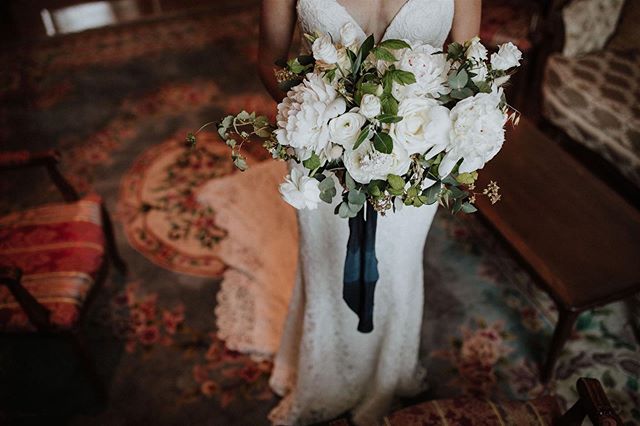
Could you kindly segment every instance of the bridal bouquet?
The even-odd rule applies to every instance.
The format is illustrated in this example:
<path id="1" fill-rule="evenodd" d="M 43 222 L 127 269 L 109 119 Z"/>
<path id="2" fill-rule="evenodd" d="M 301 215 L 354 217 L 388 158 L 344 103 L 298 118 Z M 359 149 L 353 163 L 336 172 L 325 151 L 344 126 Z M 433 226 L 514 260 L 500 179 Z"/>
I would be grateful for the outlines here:
<path id="1" fill-rule="evenodd" d="M 278 82 L 287 95 L 278 106 L 275 125 L 265 117 L 244 111 L 224 118 L 218 125 L 219 134 L 230 148 L 235 165 L 243 171 L 247 166 L 242 151 L 243 144 L 259 139 L 275 159 L 292 161 L 296 163 L 280 188 L 283 199 L 298 209 L 315 209 L 320 202 L 333 203 L 335 197 L 340 197 L 334 212 L 344 218 L 355 218 L 367 202 L 380 214 L 404 205 L 417 207 L 437 202 L 454 212 L 475 212 L 475 183 L 480 169 L 499 152 L 504 141 L 504 127 L 508 120 L 517 121 L 517 114 L 508 107 L 501 87 L 519 64 L 522 53 L 511 43 L 504 44 L 489 57 L 487 49 L 475 38 L 463 44 L 451 42 L 445 52 L 430 45 L 390 39 L 375 45 L 373 35 L 359 43 L 351 23 L 342 28 L 339 40 L 333 41 L 328 34 L 305 35 L 312 47 L 312 55 L 304 55 L 280 64 L 276 74 Z M 481 192 L 495 202 L 500 198 L 497 185 L 493 183 Z M 195 134 L 189 134 L 186 140 L 195 144 Z"/>

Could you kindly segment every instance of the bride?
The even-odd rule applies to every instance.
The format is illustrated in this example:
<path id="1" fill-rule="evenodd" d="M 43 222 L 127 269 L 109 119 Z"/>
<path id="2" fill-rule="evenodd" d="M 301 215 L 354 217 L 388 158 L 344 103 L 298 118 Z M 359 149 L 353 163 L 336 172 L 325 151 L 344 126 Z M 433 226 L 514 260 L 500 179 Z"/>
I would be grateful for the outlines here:
<path id="1" fill-rule="evenodd" d="M 349 230 L 347 222 L 333 214 L 334 206 L 323 204 L 316 210 L 298 211 L 300 245 L 296 281 L 279 349 L 276 355 L 270 384 L 277 393 L 284 397 L 270 415 L 270 420 L 277 425 L 306 424 L 329 420 L 350 411 L 354 423 L 361 425 L 376 424 L 388 409 L 394 396 L 412 396 L 424 389 L 425 374 L 418 360 L 423 303 L 423 249 L 437 206 L 405 207 L 399 211 L 379 218 L 376 245 L 380 276 L 375 293 L 374 331 L 365 334 L 357 331 L 358 319 L 342 299 L 343 271 Z M 285 94 L 279 90 L 273 72 L 274 61 L 288 56 L 296 20 L 304 33 L 325 32 L 337 40 L 342 27 L 349 22 L 362 40 L 371 33 L 378 42 L 385 39 L 402 39 L 425 42 L 441 48 L 450 33 L 452 41 L 466 41 L 479 32 L 481 0 L 263 0 L 261 17 L 259 58 L 261 79 L 276 101 L 281 101 Z M 302 49 L 310 50 L 304 39 Z"/>

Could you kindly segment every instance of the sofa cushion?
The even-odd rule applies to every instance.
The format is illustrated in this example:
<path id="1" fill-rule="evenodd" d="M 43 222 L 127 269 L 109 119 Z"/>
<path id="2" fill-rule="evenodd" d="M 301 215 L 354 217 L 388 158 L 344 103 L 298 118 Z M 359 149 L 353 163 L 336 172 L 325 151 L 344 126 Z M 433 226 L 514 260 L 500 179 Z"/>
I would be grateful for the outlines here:
<path id="1" fill-rule="evenodd" d="M 511 401 L 495 402 L 488 400 L 469 398 L 463 398 L 429 401 L 400 410 L 385 418 L 385 424 L 395 426 L 416 426 L 463 425 L 467 426 L 504 425 L 532 426 L 551 425 L 560 415 L 559 407 L 556 398 L 549 396 L 529 401 Z"/>
<path id="2" fill-rule="evenodd" d="M 562 10 L 565 34 L 565 40 L 563 52 L 564 56 L 575 56 L 600 50 L 604 47 L 616 28 L 624 0 L 574 0 Z"/>
<path id="3" fill-rule="evenodd" d="M 543 114 L 554 124 L 562 129 L 573 139 L 599 154 L 614 166 L 632 182 L 640 186 L 640 105 L 637 101 L 640 97 L 640 51 L 619 51 L 607 50 L 574 58 L 568 58 L 558 54 L 550 56 L 546 67 L 543 88 Z"/>
<path id="4" fill-rule="evenodd" d="M 0 218 L 0 265 L 18 267 L 23 271 L 22 284 L 42 305 L 50 311 L 50 321 L 55 329 L 72 329 L 77 322 L 81 309 L 86 297 L 93 285 L 103 260 L 104 246 L 104 238 L 101 221 L 100 200 L 97 196 L 89 196 L 77 202 L 53 204 L 10 214 Z M 35 327 L 29 321 L 24 311 L 17 303 L 6 286 L 0 286 L 0 331 L 13 332 L 28 332 L 35 331 Z"/>

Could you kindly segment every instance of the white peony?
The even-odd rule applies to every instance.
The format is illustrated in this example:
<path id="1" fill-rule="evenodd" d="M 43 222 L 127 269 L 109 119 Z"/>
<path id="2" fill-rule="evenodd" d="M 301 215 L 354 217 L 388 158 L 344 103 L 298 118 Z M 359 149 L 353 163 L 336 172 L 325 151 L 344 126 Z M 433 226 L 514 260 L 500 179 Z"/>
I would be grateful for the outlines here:
<path id="1" fill-rule="evenodd" d="M 323 34 L 314 41 L 312 45 L 312 53 L 314 58 L 318 61 L 328 65 L 335 64 L 338 60 L 338 54 L 337 50 L 328 34 Z"/>
<path id="2" fill-rule="evenodd" d="M 366 119 L 363 115 L 357 112 L 348 112 L 333 119 L 329 122 L 330 140 L 335 143 L 351 149 L 355 142 L 362 126 L 365 123 Z"/>
<path id="3" fill-rule="evenodd" d="M 470 44 L 465 53 L 466 58 L 472 59 L 477 62 L 486 60 L 488 56 L 488 52 L 485 46 L 480 42 L 480 38 L 477 36 L 470 40 Z"/>
<path id="4" fill-rule="evenodd" d="M 340 30 L 340 40 L 342 45 L 346 47 L 351 47 L 360 41 L 359 36 L 360 31 L 353 23 L 347 22 Z"/>
<path id="5" fill-rule="evenodd" d="M 346 111 L 346 102 L 331 85 L 324 81 L 321 75 L 309 73 L 303 82 L 289 91 L 285 99 L 277 106 L 278 111 L 276 119 L 279 128 L 274 131 L 280 144 L 293 147 L 302 153 L 302 160 L 308 158 L 313 150 L 318 152 L 326 148 L 329 142 L 330 135 L 328 122 Z"/>
<path id="6" fill-rule="evenodd" d="M 411 164 L 411 160 L 405 149 L 400 146 L 394 146 L 391 154 L 384 154 L 376 150 L 370 141 L 365 141 L 355 150 L 349 150 L 345 151 L 343 158 L 344 165 L 351 176 L 355 181 L 364 184 L 368 184 L 371 180 L 380 179 L 386 180 L 388 174 L 402 175 L 407 173 Z"/>
<path id="7" fill-rule="evenodd" d="M 379 115 L 381 111 L 381 104 L 380 99 L 376 96 L 372 94 L 366 94 L 361 98 L 360 109 L 360 114 L 364 115 L 367 118 L 373 118 Z"/>
<path id="8" fill-rule="evenodd" d="M 502 95 L 502 88 L 488 93 L 479 93 L 473 97 L 466 98 L 458 103 L 451 111 L 451 119 L 452 125 L 450 145 L 439 167 L 439 174 L 443 177 L 449 174 L 459 160 L 463 159 L 459 169 L 460 173 L 471 172 L 481 168 L 499 152 L 504 141 L 504 126 L 508 117 L 499 107 Z"/>
<path id="9" fill-rule="evenodd" d="M 318 186 L 319 182 L 315 179 L 307 176 L 300 170 L 294 166 L 289 175 L 285 178 L 285 182 L 280 185 L 279 190 L 284 200 L 297 209 L 316 209 L 320 201 L 320 190 Z"/>
<path id="10" fill-rule="evenodd" d="M 446 91 L 447 74 L 449 70 L 449 65 L 444 54 L 436 54 L 440 50 L 428 44 L 414 46 L 412 49 L 405 49 L 400 56 L 396 68 L 402 70 L 412 72 L 416 79 L 416 83 L 405 86 L 394 83 L 394 96 L 400 100 L 410 97 L 436 97 L 440 94 Z"/>
<path id="11" fill-rule="evenodd" d="M 509 81 L 510 77 L 509 75 L 504 75 L 499 77 L 498 77 L 493 80 L 493 84 L 492 85 L 494 89 L 496 89 L 502 86 Z"/>
<path id="12" fill-rule="evenodd" d="M 416 153 L 421 154 L 428 152 L 427 158 L 431 158 L 445 149 L 449 144 L 451 124 L 449 109 L 440 105 L 434 99 L 410 98 L 400 102 L 397 115 L 403 117 L 401 121 L 391 125 L 390 133 L 396 145 L 400 145 L 407 150 L 409 155 Z"/>
<path id="13" fill-rule="evenodd" d="M 522 53 L 513 43 L 509 42 L 500 46 L 498 52 L 491 55 L 491 64 L 493 69 L 500 70 L 507 70 L 514 67 L 519 66 L 520 62 L 522 58 Z"/>

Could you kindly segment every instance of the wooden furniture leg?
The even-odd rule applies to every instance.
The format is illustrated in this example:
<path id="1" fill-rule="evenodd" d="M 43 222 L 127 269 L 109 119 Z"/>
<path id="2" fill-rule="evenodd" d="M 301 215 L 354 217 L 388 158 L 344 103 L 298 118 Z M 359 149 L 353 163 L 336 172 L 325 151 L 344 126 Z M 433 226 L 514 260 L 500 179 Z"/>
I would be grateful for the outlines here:
<path id="1" fill-rule="evenodd" d="M 553 375 L 556 362 L 559 355 L 571 333 L 576 320 L 580 312 L 578 311 L 569 311 L 558 306 L 559 315 L 558 322 L 555 329 L 545 363 L 541 371 L 541 383 L 547 383 Z"/>
<path id="2" fill-rule="evenodd" d="M 126 264 L 120 256 L 114 236 L 113 225 L 109 214 L 103 202 L 101 206 L 101 213 L 107 251 L 107 255 L 110 257 L 115 267 L 122 276 L 126 276 L 128 269 Z"/>

